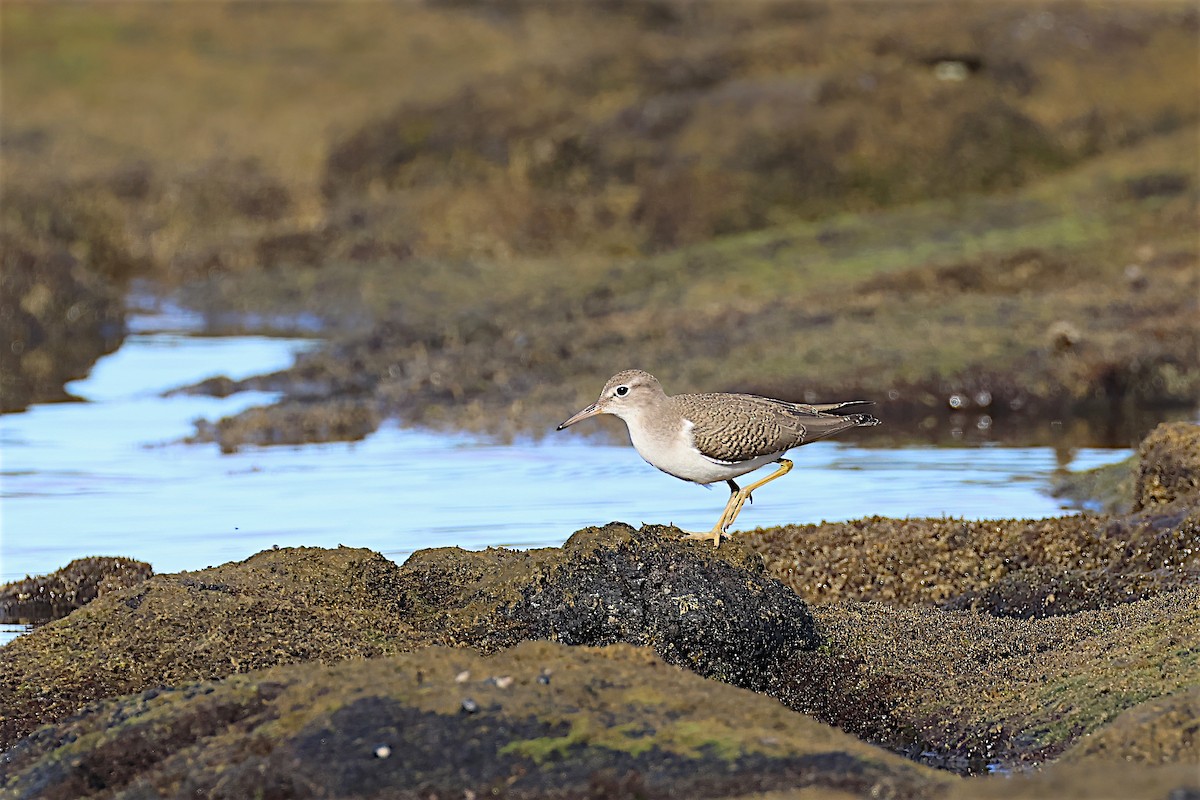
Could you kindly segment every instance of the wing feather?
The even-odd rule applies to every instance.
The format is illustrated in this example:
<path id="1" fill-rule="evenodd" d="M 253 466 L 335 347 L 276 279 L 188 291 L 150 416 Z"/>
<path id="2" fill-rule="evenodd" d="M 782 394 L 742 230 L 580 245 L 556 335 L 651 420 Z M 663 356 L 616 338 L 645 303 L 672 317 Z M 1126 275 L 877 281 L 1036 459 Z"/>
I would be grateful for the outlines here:
<path id="1" fill-rule="evenodd" d="M 755 395 L 714 393 L 677 395 L 669 398 L 677 412 L 693 423 L 692 434 L 694 444 L 703 456 L 718 463 L 735 464 L 769 455 L 780 455 L 788 450 L 835 434 L 855 426 L 877 424 L 877 420 L 866 414 L 841 415 L 828 413 L 822 409 L 860 405 L 865 401 L 858 401 L 820 406 L 793 403 Z"/>

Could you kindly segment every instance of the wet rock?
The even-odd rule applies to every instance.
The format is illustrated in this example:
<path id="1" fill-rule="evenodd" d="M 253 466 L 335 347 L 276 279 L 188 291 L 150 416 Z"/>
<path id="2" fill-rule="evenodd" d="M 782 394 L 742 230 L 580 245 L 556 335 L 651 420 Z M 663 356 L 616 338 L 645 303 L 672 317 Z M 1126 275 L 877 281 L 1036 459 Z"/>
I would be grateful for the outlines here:
<path id="1" fill-rule="evenodd" d="M 167 397 L 181 395 L 196 395 L 225 398 L 243 389 L 238 382 L 226 376 L 222 375 L 212 377 L 191 385 L 164 392 L 162 396 Z"/>
<path id="2" fill-rule="evenodd" d="M 1140 510 L 1181 501 L 1196 503 L 1200 494 L 1200 425 L 1188 423 L 1161 424 L 1144 440 L 1139 448 L 1140 467 L 1137 475 L 1134 508 Z"/>
<path id="3" fill-rule="evenodd" d="M 621 645 L 597 649 L 527 642 L 486 659 L 469 651 L 433 648 L 406 655 L 340 663 L 291 665 L 180 689 L 137 695 L 100 705 L 31 737 L 6 755 L 6 789 L 13 798 L 140 796 L 238 798 L 257 795 L 271 797 L 608 797 L 619 798 L 722 797 L 805 787 L 807 797 L 925 797 L 942 792 L 954 779 L 871 747 L 783 707 L 771 699 L 668 667 L 649 650 Z M 455 675 L 465 670 L 474 674 L 505 673 L 517 678 L 507 691 L 481 681 L 471 686 L 477 700 L 475 713 L 462 714 Z M 535 675 L 552 668 L 557 680 L 549 686 L 536 682 Z"/>
<path id="4" fill-rule="evenodd" d="M 557 569 L 536 577 L 523 591 L 520 600 L 499 610 L 509 635 L 522 639 L 549 639 L 569 644 L 600 645 L 619 642 L 651 646 L 667 661 L 736 685 L 760 689 L 780 659 L 819 644 L 811 615 L 802 599 L 764 573 L 760 559 L 730 543 L 723 554 L 704 543 L 674 541 L 680 534 L 678 529 L 647 525 L 639 531 L 614 524 L 605 528 L 580 530 L 563 547 L 563 561 Z"/>
<path id="5" fill-rule="evenodd" d="M 48 575 L 34 577 L 0 586 L 0 622 L 11 624 L 42 624 L 65 616 L 73 610 L 85 605 L 106 592 L 138 584 L 154 574 L 152 567 L 147 563 L 126 558 L 91 557 L 73 560 L 66 566 Z"/>
<path id="6" fill-rule="evenodd" d="M 479 552 L 447 548 L 415 552 L 402 569 L 411 579 L 405 601 L 439 644 L 472 646 L 491 653 L 526 639 L 549 639 L 569 644 L 598 645 L 622 642 L 653 647 L 666 661 L 742 686 L 762 688 L 764 676 L 782 656 L 819 645 L 811 617 L 802 599 L 765 573 L 760 557 L 732 541 L 718 550 L 701 543 L 681 541 L 679 529 L 648 525 L 639 530 L 617 522 L 602 527 L 582 529 L 559 548 L 517 552 L 495 549 Z"/>

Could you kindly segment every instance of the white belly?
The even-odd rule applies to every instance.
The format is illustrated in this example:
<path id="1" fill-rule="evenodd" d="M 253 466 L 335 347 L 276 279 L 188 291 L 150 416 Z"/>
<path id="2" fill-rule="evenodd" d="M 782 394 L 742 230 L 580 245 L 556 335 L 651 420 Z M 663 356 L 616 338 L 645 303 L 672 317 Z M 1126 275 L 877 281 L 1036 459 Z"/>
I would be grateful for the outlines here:
<path id="1" fill-rule="evenodd" d="M 630 426 L 630 435 L 632 443 L 641 457 L 655 467 L 677 478 L 701 484 L 708 484 L 738 477 L 779 459 L 784 452 L 762 456 L 748 461 L 729 464 L 707 458 L 694 448 L 690 431 L 692 423 L 686 422 L 673 434 L 656 436 L 636 425 Z"/>

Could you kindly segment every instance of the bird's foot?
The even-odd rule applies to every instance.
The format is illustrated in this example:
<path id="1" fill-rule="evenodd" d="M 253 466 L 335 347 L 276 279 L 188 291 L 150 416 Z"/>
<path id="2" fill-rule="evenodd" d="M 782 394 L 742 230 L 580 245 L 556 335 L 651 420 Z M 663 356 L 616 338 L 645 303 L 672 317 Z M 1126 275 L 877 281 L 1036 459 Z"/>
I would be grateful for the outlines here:
<path id="1" fill-rule="evenodd" d="M 719 547 L 722 537 L 727 535 L 718 527 L 710 531 L 704 532 L 686 532 L 682 538 L 686 540 L 697 540 L 701 541 L 712 540 L 714 548 Z"/>

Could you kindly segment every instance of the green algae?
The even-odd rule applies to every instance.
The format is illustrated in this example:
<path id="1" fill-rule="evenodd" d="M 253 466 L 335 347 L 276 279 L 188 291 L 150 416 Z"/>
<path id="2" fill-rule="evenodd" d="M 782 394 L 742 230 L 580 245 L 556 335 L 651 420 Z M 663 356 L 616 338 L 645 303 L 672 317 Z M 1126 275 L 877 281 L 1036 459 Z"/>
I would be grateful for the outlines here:
<path id="1" fill-rule="evenodd" d="M 617 724 L 597 724 L 593 722 L 573 722 L 569 733 L 564 736 L 512 742 L 499 752 L 528 756 L 539 764 L 549 759 L 563 757 L 571 747 L 597 747 L 639 755 L 655 748 L 693 758 L 710 755 L 729 763 L 748 753 L 779 755 L 788 752 L 777 727 L 768 732 L 756 726 L 732 725 L 727 721 L 684 713 L 685 717 L 655 724 L 646 720 L 662 713 L 653 706 L 641 706 L 638 720 Z"/>

